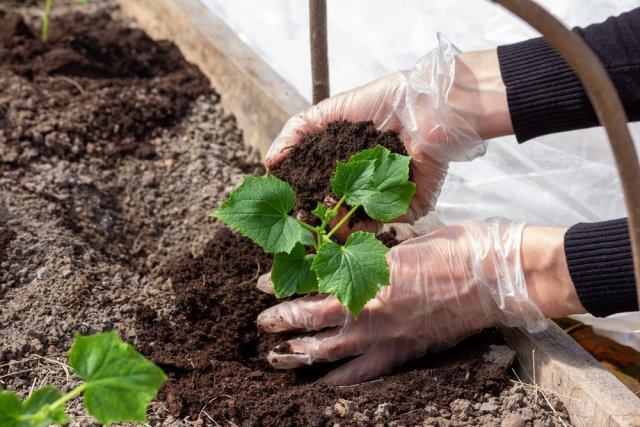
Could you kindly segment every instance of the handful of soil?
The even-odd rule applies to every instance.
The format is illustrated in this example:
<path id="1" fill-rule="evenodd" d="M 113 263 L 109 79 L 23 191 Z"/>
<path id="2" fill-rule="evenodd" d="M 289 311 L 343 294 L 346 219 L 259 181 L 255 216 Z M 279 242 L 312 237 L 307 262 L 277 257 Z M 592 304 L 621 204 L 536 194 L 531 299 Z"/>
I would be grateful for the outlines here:
<path id="1" fill-rule="evenodd" d="M 336 121 L 328 124 L 327 128 L 323 132 L 305 135 L 297 146 L 293 147 L 285 159 L 270 170 L 271 174 L 287 182 L 291 185 L 298 197 L 296 205 L 293 212 L 294 216 L 308 223 L 319 225 L 318 219 L 310 213 L 316 206 L 317 202 L 324 202 L 327 196 L 337 201 L 339 197 L 333 194 L 330 181 L 336 167 L 336 161 L 347 162 L 351 156 L 365 150 L 380 145 L 396 153 L 407 155 L 406 149 L 397 132 L 393 131 L 378 131 L 372 121 L 360 122 Z M 367 219 L 364 210 L 358 209 L 355 214 L 356 219 Z"/>

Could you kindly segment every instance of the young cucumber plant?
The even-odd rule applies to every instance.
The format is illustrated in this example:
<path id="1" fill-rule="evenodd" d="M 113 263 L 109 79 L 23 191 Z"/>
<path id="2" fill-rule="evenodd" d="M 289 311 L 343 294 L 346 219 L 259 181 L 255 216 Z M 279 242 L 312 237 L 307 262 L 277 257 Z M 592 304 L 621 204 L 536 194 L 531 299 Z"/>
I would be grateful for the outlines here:
<path id="1" fill-rule="evenodd" d="M 53 0 L 46 0 L 44 13 L 42 23 L 42 38 L 45 42 L 48 38 L 49 26 L 49 22 L 52 8 L 53 4 Z M 90 0 L 74 0 L 75 3 L 82 4 L 86 4 Z"/>
<path id="2" fill-rule="evenodd" d="M 65 413 L 66 402 L 84 392 L 83 401 L 88 413 L 100 423 L 107 426 L 115 422 L 125 421 L 145 423 L 148 403 L 155 398 L 166 377 L 162 370 L 136 351 L 132 346 L 121 341 L 115 332 L 108 332 L 85 337 L 77 334 L 69 354 L 69 364 L 85 382 L 64 395 L 54 386 L 45 386 L 33 392 L 29 398 L 22 403 L 16 394 L 10 391 L 0 392 L 0 427 L 46 427 L 52 424 L 64 424 L 72 421 Z"/>
<path id="3" fill-rule="evenodd" d="M 312 226 L 289 215 L 296 203 L 296 196 L 289 184 L 273 176 L 259 177 L 245 177 L 243 183 L 236 189 L 213 215 L 262 247 L 265 252 L 275 254 L 271 275 L 276 296 L 280 298 L 315 291 L 332 294 L 356 317 L 367 302 L 375 296 L 381 286 L 389 284 L 389 273 L 385 255 L 388 250 L 372 233 L 358 232 L 351 234 L 342 246 L 330 239 L 360 206 L 374 220 L 389 221 L 405 213 L 415 191 L 415 184 L 409 181 L 409 157 L 393 153 L 380 145 L 352 156 L 347 163 L 338 162 L 331 181 L 332 191 L 341 198 L 333 208 L 318 202 L 312 214 L 321 220 L 321 226 Z M 329 224 L 343 204 L 351 208 L 334 227 L 329 229 Z M 306 247 L 313 247 L 313 253 L 307 253 Z"/>

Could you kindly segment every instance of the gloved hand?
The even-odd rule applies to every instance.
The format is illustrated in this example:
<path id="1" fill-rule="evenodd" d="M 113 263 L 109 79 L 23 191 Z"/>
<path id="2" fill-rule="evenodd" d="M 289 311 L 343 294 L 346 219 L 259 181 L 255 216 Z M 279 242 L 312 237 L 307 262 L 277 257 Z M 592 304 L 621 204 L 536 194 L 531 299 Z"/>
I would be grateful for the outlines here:
<path id="1" fill-rule="evenodd" d="M 323 381 L 330 384 L 354 384 L 389 373 L 392 368 L 425 354 L 449 348 L 471 334 L 498 323 L 510 326 L 524 326 L 531 332 L 543 330 L 548 323 L 537 305 L 529 298 L 521 265 L 520 249 L 524 223 L 492 217 L 484 222 L 446 227 L 429 235 L 409 240 L 391 249 L 386 257 L 390 268 L 391 286 L 382 287 L 375 299 L 368 302 L 356 321 L 333 296 L 325 295 L 308 296 L 281 303 L 264 311 L 258 318 L 258 325 L 266 332 L 312 331 L 333 328 L 315 335 L 289 340 L 289 354 L 269 352 L 268 361 L 278 368 L 293 368 L 312 363 L 332 361 L 355 355 L 362 355 L 324 376 Z M 272 290 L 269 278 L 266 274 L 259 281 L 258 287 L 266 291 Z"/>
<path id="2" fill-rule="evenodd" d="M 471 160 L 485 153 L 485 145 L 472 126 L 454 112 L 448 104 L 448 94 L 454 75 L 456 48 L 440 35 L 439 46 L 424 57 L 411 69 L 394 73 L 361 87 L 327 99 L 290 119 L 272 144 L 267 154 L 267 167 L 271 167 L 286 157 L 289 147 L 299 143 L 304 134 L 317 133 L 325 129 L 328 123 L 336 120 L 361 121 L 372 121 L 379 130 L 393 130 L 398 132 L 411 158 L 412 178 L 417 185 L 416 193 L 408 211 L 399 221 L 412 222 L 433 210 L 450 161 Z"/>

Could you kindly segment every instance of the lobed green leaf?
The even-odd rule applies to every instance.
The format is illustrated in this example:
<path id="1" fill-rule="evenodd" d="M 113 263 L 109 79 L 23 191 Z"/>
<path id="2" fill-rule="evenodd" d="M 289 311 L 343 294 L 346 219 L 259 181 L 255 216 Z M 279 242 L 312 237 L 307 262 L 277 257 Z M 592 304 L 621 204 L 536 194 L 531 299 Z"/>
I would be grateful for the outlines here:
<path id="1" fill-rule="evenodd" d="M 331 241 L 326 243 L 320 247 L 311 267 L 317 274 L 319 292 L 333 294 L 356 318 L 368 300 L 374 298 L 381 286 L 389 284 L 389 271 L 385 256 L 388 250 L 372 233 L 356 232 L 349 236 L 343 247 Z"/>
<path id="2" fill-rule="evenodd" d="M 285 298 L 297 293 L 302 294 L 317 290 L 317 277 L 315 272 L 311 270 L 312 261 L 313 257 L 307 255 L 304 246 L 297 244 L 289 254 L 283 252 L 275 255 L 271 273 L 271 279 L 274 285 L 274 292 L 277 298 Z"/>
<path id="3" fill-rule="evenodd" d="M 99 423 L 109 426 L 112 422 L 128 421 L 145 423 L 147 408 L 151 400 L 155 398 L 166 377 L 162 370 L 148 360 L 130 345 L 122 342 L 115 332 L 107 332 L 86 337 L 77 334 L 69 354 L 70 365 L 87 384 L 83 399 L 89 414 L 97 419 Z"/>
<path id="4" fill-rule="evenodd" d="M 374 173 L 374 162 L 369 160 L 357 161 L 350 160 L 348 163 L 337 162 L 336 169 L 331 181 L 332 189 L 334 193 L 340 196 L 346 195 L 346 203 L 351 206 L 359 205 L 363 205 L 370 196 L 376 194 L 376 189 L 373 184 L 372 178 Z"/>
<path id="5" fill-rule="evenodd" d="M 212 214 L 243 235 L 249 238 L 269 253 L 288 252 L 300 241 L 303 228 L 294 218 L 288 215 L 295 205 L 296 197 L 292 188 L 285 182 L 273 176 L 264 177 L 245 177 L 243 183 L 233 191 L 217 211 Z"/>
<path id="6" fill-rule="evenodd" d="M 301 235 L 299 240 L 297 241 L 301 244 L 305 246 L 312 246 L 315 242 L 314 234 L 310 231 L 306 229 L 302 228 Z"/>
<path id="7" fill-rule="evenodd" d="M 365 211 L 370 218 L 381 221 L 389 221 L 405 213 L 415 192 L 415 184 L 409 181 L 409 171 L 410 157 L 394 153 L 381 146 L 376 146 L 375 148 L 363 151 L 351 157 L 347 163 L 338 163 L 332 182 L 333 191 L 340 195 L 348 194 L 346 200 L 349 205 L 362 205 Z"/>

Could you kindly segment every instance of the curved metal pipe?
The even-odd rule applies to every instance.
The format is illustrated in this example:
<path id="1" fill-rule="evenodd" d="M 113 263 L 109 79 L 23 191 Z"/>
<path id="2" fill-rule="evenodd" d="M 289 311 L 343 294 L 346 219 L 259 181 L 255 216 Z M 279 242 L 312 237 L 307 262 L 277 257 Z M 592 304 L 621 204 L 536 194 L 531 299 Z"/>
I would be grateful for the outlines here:
<path id="1" fill-rule="evenodd" d="M 628 213 L 628 221 L 639 308 L 640 310 L 640 167 L 632 139 L 627 127 L 627 117 L 614 86 L 599 59 L 578 34 L 569 30 L 551 14 L 532 0 L 491 0 L 501 5 L 525 21 L 541 33 L 545 39 L 565 60 L 573 68 L 586 90 L 600 122 L 605 129 L 611 145 L 619 173 Z"/>

